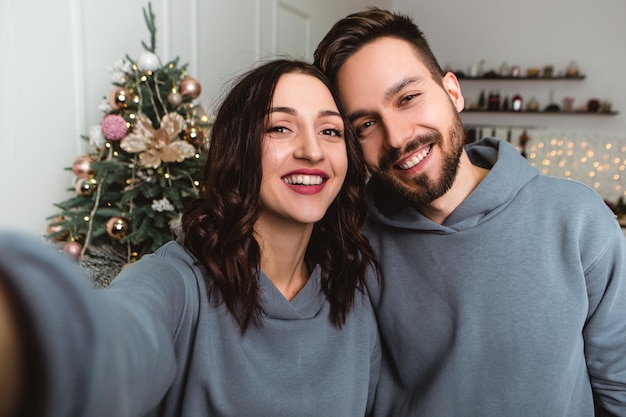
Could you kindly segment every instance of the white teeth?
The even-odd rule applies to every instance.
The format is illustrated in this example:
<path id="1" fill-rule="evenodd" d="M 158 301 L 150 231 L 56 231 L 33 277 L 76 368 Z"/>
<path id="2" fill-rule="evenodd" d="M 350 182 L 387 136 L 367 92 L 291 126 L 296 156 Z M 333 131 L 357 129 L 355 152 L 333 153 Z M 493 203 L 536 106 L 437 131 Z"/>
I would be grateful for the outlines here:
<path id="1" fill-rule="evenodd" d="M 428 147 L 421 152 L 417 154 L 412 158 L 399 165 L 400 168 L 404 170 L 410 169 L 416 165 L 428 155 L 430 151 L 430 147 Z"/>
<path id="2" fill-rule="evenodd" d="M 291 176 L 283 177 L 283 181 L 288 184 L 295 185 L 317 185 L 322 184 L 323 180 L 322 176 L 308 175 L 293 175 Z"/>

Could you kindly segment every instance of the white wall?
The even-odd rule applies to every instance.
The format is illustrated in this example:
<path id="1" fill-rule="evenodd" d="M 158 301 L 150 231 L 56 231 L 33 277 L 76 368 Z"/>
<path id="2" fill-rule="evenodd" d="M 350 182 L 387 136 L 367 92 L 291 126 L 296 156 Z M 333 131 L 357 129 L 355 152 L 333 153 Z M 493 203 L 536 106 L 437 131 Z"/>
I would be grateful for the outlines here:
<path id="1" fill-rule="evenodd" d="M 536 125 L 562 130 L 582 131 L 626 137 L 626 88 L 624 84 L 626 57 L 624 42 L 626 38 L 626 3 L 622 0 L 599 0 L 591 2 L 586 0 L 528 0 L 522 1 L 478 0 L 467 2 L 452 0 L 393 0 L 393 8 L 412 15 L 425 33 L 441 65 L 464 70 L 484 58 L 486 68 L 498 68 L 504 60 L 510 65 L 516 64 L 523 68 L 553 64 L 556 70 L 563 70 L 574 59 L 587 78 L 583 82 L 565 81 L 550 83 L 543 81 L 510 84 L 499 81 L 496 88 L 511 91 L 518 91 L 528 98 L 535 95 L 543 107 L 549 103 L 549 90 L 553 88 L 556 101 L 560 104 L 563 96 L 570 95 L 576 97 L 575 106 L 583 104 L 591 97 L 612 100 L 614 109 L 621 112 L 616 116 L 514 116 L 513 123 Z M 477 100 L 480 90 L 492 86 L 471 81 L 462 83 L 467 102 Z M 486 119 L 495 123 L 512 123 L 499 116 L 472 115 L 462 116 L 471 123 Z"/>
<path id="2" fill-rule="evenodd" d="M 97 106 L 113 88 L 107 67 L 127 54 L 136 60 L 142 51 L 141 40 L 149 42 L 149 33 L 144 23 L 142 8 L 148 5 L 148 0 L 0 0 L 0 196 L 0 228 L 13 228 L 35 235 L 43 233 L 47 225 L 45 218 L 57 212 L 52 203 L 63 201 L 74 194 L 64 191 L 72 185 L 72 174 L 65 170 L 86 148 L 82 136 L 103 117 Z M 203 91 L 199 101 L 209 103 L 222 92 L 224 82 L 253 65 L 256 60 L 272 53 L 299 51 L 306 58 L 311 58 L 314 46 L 335 21 L 350 12 L 364 8 L 369 2 L 360 0 L 152 0 L 157 22 L 157 52 L 165 62 L 179 55 L 182 63 L 189 63 L 188 72 L 202 83 Z M 383 7 L 390 7 L 391 0 L 375 2 Z M 295 36 L 284 36 L 288 31 L 294 31 Z"/>

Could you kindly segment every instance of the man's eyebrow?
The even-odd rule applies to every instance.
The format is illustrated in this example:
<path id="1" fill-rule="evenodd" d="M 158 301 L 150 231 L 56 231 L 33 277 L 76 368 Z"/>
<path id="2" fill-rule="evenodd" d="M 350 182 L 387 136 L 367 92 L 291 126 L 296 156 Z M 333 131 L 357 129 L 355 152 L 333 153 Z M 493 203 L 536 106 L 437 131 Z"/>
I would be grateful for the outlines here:
<path id="1" fill-rule="evenodd" d="M 384 97 L 386 102 L 392 100 L 394 96 L 407 86 L 411 84 L 417 83 L 422 79 L 419 77 L 408 77 L 399 81 L 390 87 L 385 93 Z"/>
<path id="2" fill-rule="evenodd" d="M 373 113 L 370 111 L 363 109 L 361 109 L 351 113 L 348 115 L 348 119 L 351 123 L 360 118 L 366 116 Z"/>
<path id="3" fill-rule="evenodd" d="M 408 77 L 401 80 L 394 84 L 389 88 L 385 91 L 384 98 L 385 103 L 386 103 L 392 100 L 394 96 L 398 94 L 403 89 L 409 85 L 413 84 L 418 83 L 422 80 L 422 77 Z M 349 118 L 350 122 L 373 113 L 374 112 L 364 109 L 359 109 L 349 114 Z"/>

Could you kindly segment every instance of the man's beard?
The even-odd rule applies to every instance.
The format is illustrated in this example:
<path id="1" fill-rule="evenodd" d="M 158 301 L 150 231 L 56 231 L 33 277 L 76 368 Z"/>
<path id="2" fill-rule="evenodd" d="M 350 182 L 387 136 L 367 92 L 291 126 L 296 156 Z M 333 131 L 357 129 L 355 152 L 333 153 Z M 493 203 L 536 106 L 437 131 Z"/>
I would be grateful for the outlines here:
<path id="1" fill-rule="evenodd" d="M 392 149 L 384 155 L 379 164 L 380 170 L 375 174 L 383 181 L 392 187 L 414 205 L 426 205 L 443 196 L 452 186 L 456 177 L 465 140 L 465 135 L 460 118 L 455 111 L 449 130 L 449 139 L 446 144 L 440 132 L 434 132 L 415 138 L 402 149 Z M 411 184 L 398 179 L 394 171 L 393 163 L 397 161 L 401 154 L 407 154 L 429 143 L 440 147 L 443 159 L 439 177 L 430 180 L 425 173 L 416 174 L 411 180 Z"/>

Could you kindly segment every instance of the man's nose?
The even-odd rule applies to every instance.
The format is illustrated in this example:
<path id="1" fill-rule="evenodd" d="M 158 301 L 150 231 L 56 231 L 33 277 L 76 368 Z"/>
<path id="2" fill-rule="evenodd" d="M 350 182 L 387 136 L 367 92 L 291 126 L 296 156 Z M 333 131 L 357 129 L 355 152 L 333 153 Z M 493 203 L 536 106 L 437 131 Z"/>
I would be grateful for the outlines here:
<path id="1" fill-rule="evenodd" d="M 399 149 L 409 140 L 413 137 L 413 130 L 412 125 L 405 120 L 405 118 L 398 114 L 392 113 L 384 116 L 382 120 L 385 134 L 384 141 L 384 145 L 386 149 L 394 148 Z"/>

